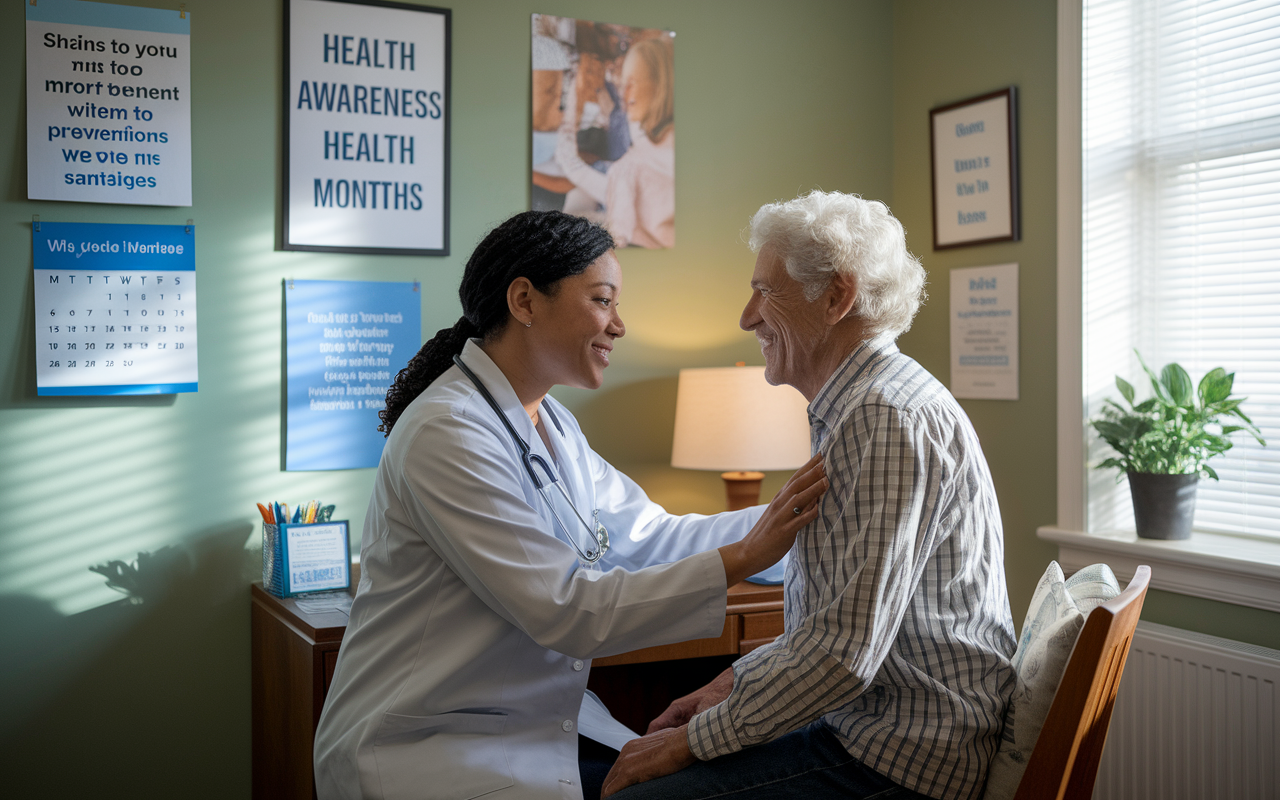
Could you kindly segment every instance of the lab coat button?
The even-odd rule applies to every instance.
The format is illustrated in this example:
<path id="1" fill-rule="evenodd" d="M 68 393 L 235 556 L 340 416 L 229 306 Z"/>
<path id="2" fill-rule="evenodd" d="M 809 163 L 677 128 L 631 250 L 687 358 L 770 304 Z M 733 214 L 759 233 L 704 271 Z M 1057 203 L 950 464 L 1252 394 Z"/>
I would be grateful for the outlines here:
<path id="1" fill-rule="evenodd" d="M 571 720 L 566 719 L 562 723 L 562 729 L 566 732 L 570 732 L 573 730 L 574 724 Z"/>
<path id="2" fill-rule="evenodd" d="M 584 662 L 581 660 L 575 660 L 573 663 L 573 667 L 574 671 L 581 671 L 584 666 Z"/>

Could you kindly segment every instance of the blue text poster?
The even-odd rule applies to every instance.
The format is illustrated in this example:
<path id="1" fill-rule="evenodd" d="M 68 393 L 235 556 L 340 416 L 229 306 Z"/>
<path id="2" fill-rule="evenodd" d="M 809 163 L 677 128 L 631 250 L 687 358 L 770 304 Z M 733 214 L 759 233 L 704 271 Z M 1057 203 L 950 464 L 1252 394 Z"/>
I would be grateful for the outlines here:
<path id="1" fill-rule="evenodd" d="M 286 93 L 284 247 L 289 249 L 397 254 L 448 255 L 449 83 L 450 10 L 393 3 L 333 2 L 329 0 L 286 0 L 285 89 Z"/>
<path id="2" fill-rule="evenodd" d="M 173 206 L 191 206 L 190 61 L 190 15 L 183 11 L 70 0 L 41 0 L 24 4 L 26 10 L 28 195 L 29 199 Z"/>
<path id="3" fill-rule="evenodd" d="M 285 470 L 326 470 L 377 467 L 384 443 L 378 415 L 393 379 L 421 346 L 421 295 L 417 283 L 298 280 L 285 283 L 287 400 Z"/>

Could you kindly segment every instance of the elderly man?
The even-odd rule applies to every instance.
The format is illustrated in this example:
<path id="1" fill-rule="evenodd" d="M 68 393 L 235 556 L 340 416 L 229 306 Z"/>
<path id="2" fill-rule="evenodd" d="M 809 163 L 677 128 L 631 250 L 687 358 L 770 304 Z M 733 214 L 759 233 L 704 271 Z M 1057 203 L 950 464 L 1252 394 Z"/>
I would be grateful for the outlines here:
<path id="1" fill-rule="evenodd" d="M 883 204 L 840 193 L 813 192 L 796 200 L 764 206 L 752 219 L 750 245 L 758 255 L 741 327 L 757 334 L 770 384 L 791 384 L 807 398 L 813 450 L 824 453 L 831 484 L 817 518 L 797 537 L 785 578 L 785 634 L 747 655 L 706 687 L 677 701 L 651 725 L 649 735 L 627 744 L 605 783 L 604 794 L 627 798 L 922 797 L 963 800 L 980 797 L 1014 681 L 1010 658 L 1016 646 L 1004 578 L 1001 522 L 992 480 L 972 424 L 946 388 L 893 343 L 909 326 L 923 296 L 924 269 L 907 250 L 903 228 Z"/>

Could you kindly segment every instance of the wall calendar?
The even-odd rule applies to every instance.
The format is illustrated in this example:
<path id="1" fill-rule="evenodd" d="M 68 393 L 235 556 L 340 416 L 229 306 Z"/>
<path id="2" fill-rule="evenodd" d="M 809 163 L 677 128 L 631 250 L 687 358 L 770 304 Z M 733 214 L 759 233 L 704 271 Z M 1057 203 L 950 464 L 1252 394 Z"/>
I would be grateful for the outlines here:
<path id="1" fill-rule="evenodd" d="M 141 225 L 33 222 L 37 395 L 116 395 L 196 392 L 198 384 L 194 225 Z"/>

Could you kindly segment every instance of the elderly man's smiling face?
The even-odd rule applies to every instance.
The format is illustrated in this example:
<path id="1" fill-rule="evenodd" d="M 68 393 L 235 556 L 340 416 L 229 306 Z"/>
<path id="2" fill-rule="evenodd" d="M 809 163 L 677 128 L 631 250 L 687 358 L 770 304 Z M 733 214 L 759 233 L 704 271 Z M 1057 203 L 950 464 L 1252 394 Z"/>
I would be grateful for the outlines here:
<path id="1" fill-rule="evenodd" d="M 740 327 L 756 334 L 766 361 L 765 378 L 772 385 L 789 384 L 810 399 L 827 379 L 818 366 L 822 359 L 819 350 L 830 328 L 824 318 L 824 303 L 806 301 L 802 284 L 789 275 L 782 259 L 767 245 L 758 254 L 751 283 L 752 293 L 740 320 Z"/>

